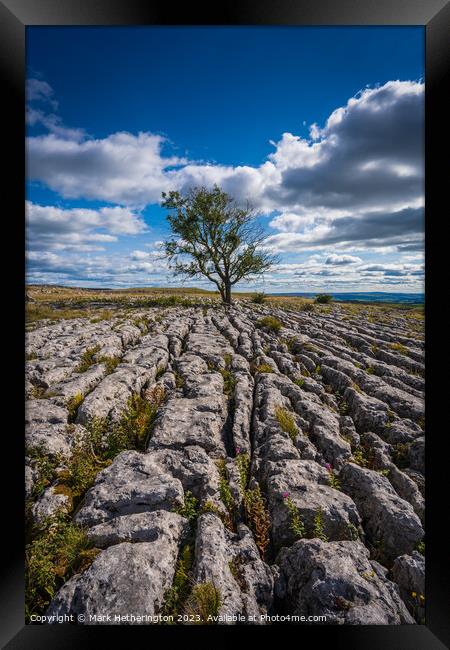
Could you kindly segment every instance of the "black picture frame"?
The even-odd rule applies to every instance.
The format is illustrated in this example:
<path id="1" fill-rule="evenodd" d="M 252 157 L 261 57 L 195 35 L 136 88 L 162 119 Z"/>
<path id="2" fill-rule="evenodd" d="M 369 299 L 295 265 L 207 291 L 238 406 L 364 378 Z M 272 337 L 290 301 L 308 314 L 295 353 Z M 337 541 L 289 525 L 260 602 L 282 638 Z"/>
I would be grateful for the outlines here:
<path id="1" fill-rule="evenodd" d="M 182 634 L 182 642 L 231 643 L 235 638 L 248 643 L 279 642 L 287 631 L 293 637 L 291 642 L 306 644 L 305 634 L 316 645 L 328 643 L 334 648 L 377 650 L 383 648 L 433 650 L 447 647 L 450 643 L 450 622 L 446 480 L 449 462 L 443 448 L 448 428 L 446 424 L 446 382 L 435 379 L 443 363 L 444 347 L 439 338 L 438 326 L 444 317 L 442 311 L 449 297 L 438 288 L 438 279 L 445 275 L 445 254 L 436 251 L 446 238 L 440 234 L 445 226 L 447 174 L 445 136 L 448 132 L 448 108 L 450 5 L 446 0 L 264 0 L 229 1 L 217 6 L 186 3 L 180 10 L 158 0 L 3 0 L 0 4 L 0 54 L 6 146 L 3 198 L 12 204 L 4 214 L 5 247 L 10 255 L 5 275 L 4 299 L 7 305 L 7 348 L 11 355 L 7 368 L 7 387 L 3 397 L 5 416 L 12 415 L 10 425 L 4 423 L 3 461 L 9 475 L 3 482 L 2 517 L 3 521 L 0 642 L 9 650 L 24 648 L 71 648 L 103 644 L 110 639 L 116 643 L 118 633 L 126 633 L 126 645 L 137 644 L 137 633 L 147 643 L 175 643 L 174 635 Z M 35 25 L 176 25 L 423 25 L 426 33 L 426 296 L 426 359 L 427 461 L 426 625 L 408 626 L 317 626 L 249 628 L 226 626 L 218 628 L 129 627 L 125 629 L 105 626 L 28 626 L 24 624 L 23 460 L 24 456 L 23 421 L 24 347 L 23 343 L 24 237 L 23 211 L 25 167 L 24 134 L 25 27 Z"/>

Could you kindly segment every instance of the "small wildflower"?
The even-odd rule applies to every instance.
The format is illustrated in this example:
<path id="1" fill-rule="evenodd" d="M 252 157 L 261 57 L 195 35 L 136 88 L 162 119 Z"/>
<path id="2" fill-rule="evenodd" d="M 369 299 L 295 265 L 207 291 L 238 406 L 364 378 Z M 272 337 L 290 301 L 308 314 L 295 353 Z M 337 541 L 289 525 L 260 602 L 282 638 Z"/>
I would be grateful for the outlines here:
<path id="1" fill-rule="evenodd" d="M 289 498 L 289 493 L 287 492 L 283 492 L 282 495 L 283 499 L 285 499 Z"/>
<path id="2" fill-rule="evenodd" d="M 236 447 L 236 455 L 239 455 L 241 453 L 241 449 L 240 447 Z"/>
<path id="3" fill-rule="evenodd" d="M 412 597 L 414 598 L 418 595 L 417 594 L 416 592 L 411 592 Z"/>
<path id="4" fill-rule="evenodd" d="M 424 595 L 420 594 L 419 598 L 421 601 L 425 601 L 425 599 Z"/>
<path id="5" fill-rule="evenodd" d="M 325 466 L 325 467 L 329 472 L 332 471 L 332 467 L 330 463 L 326 463 Z"/>

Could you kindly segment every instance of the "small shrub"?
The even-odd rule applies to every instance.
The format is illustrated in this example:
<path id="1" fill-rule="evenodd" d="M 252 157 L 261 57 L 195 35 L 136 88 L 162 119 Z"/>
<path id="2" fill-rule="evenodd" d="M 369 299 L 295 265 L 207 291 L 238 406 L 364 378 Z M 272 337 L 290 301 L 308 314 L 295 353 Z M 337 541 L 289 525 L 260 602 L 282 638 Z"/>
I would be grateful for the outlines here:
<path id="1" fill-rule="evenodd" d="M 225 506 L 228 512 L 228 519 L 226 523 L 228 528 L 233 529 L 234 525 L 235 510 L 236 508 L 234 499 L 231 490 L 228 479 L 225 462 L 224 460 L 219 460 L 216 464 L 218 468 L 220 478 L 219 485 L 219 490 L 221 499 Z"/>
<path id="2" fill-rule="evenodd" d="M 94 357 L 100 349 L 99 345 L 86 349 L 82 355 L 79 363 L 74 370 L 75 372 L 80 373 L 87 371 L 90 367 L 96 363 Z"/>
<path id="3" fill-rule="evenodd" d="M 293 382 L 295 384 L 301 388 L 303 387 L 305 382 L 304 378 L 297 378 L 299 379 L 294 379 Z"/>
<path id="4" fill-rule="evenodd" d="M 251 299 L 251 302 L 255 304 L 262 304 L 266 302 L 266 296 L 264 292 L 256 292 Z"/>
<path id="5" fill-rule="evenodd" d="M 33 499 L 37 499 L 43 492 L 56 478 L 56 471 L 59 464 L 61 464 L 62 460 L 59 456 L 49 456 L 45 448 L 41 446 L 26 449 L 26 455 L 30 458 L 31 464 L 37 475 L 34 485 L 32 495 Z"/>
<path id="6" fill-rule="evenodd" d="M 76 418 L 77 413 L 80 406 L 83 402 L 84 398 L 82 393 L 78 392 L 68 400 L 67 404 L 68 414 L 68 423 L 74 423 Z"/>
<path id="7" fill-rule="evenodd" d="M 186 491 L 184 495 L 184 504 L 176 509 L 175 512 L 188 519 L 191 524 L 195 523 L 199 515 L 198 500 L 190 491 Z"/>
<path id="8" fill-rule="evenodd" d="M 107 375 L 113 373 L 116 368 L 119 364 L 121 360 L 121 357 L 117 356 L 103 356 L 98 359 L 98 363 L 103 363 L 105 366 Z"/>
<path id="9" fill-rule="evenodd" d="M 281 407 L 277 407 L 275 411 L 275 415 L 278 423 L 283 431 L 287 433 L 295 445 L 295 443 L 299 432 L 294 418 L 292 414 L 286 409 Z"/>
<path id="10" fill-rule="evenodd" d="M 58 394 L 54 391 L 50 391 L 46 388 L 42 386 L 39 386 L 35 385 L 31 390 L 30 394 L 32 398 L 37 399 L 48 399 L 48 398 L 56 396 Z"/>
<path id="11" fill-rule="evenodd" d="M 397 443 L 393 445 L 392 456 L 394 463 L 401 469 L 407 468 L 409 464 L 408 453 L 408 445 L 404 443 Z"/>
<path id="12" fill-rule="evenodd" d="M 108 439 L 108 446 L 110 454 L 113 457 L 122 451 L 128 449 L 145 450 L 150 433 L 157 416 L 158 409 L 165 397 L 164 389 L 158 386 L 153 389 L 152 394 L 149 394 L 147 399 L 135 392 L 128 400 L 127 408 L 119 421 L 112 429 Z"/>
<path id="13" fill-rule="evenodd" d="M 299 512 L 295 504 L 289 496 L 288 493 L 283 493 L 284 502 L 290 514 L 290 529 L 296 538 L 296 539 L 300 539 L 305 536 L 305 527 L 302 520 Z"/>
<path id="14" fill-rule="evenodd" d="M 315 299 L 316 304 L 328 304 L 332 302 L 332 296 L 328 294 L 318 294 Z"/>
<path id="15" fill-rule="evenodd" d="M 221 595 L 219 591 L 212 582 L 195 584 L 187 600 L 183 611 L 190 616 L 199 617 L 198 624 L 209 624 L 214 623 L 213 618 L 218 616 L 218 612 L 221 605 Z"/>
<path id="16" fill-rule="evenodd" d="M 426 542 L 422 541 L 416 544 L 416 550 L 421 554 L 425 556 L 425 543 Z"/>
<path id="17" fill-rule="evenodd" d="M 224 382 L 224 389 L 223 387 L 224 392 L 227 396 L 231 396 L 234 392 L 236 384 L 236 378 L 230 370 L 226 369 L 220 369 L 219 371 L 223 378 Z"/>
<path id="18" fill-rule="evenodd" d="M 58 589 L 74 572 L 80 554 L 88 549 L 90 545 L 84 530 L 71 522 L 68 516 L 60 513 L 56 516 L 45 520 L 35 532 L 35 538 L 26 546 L 26 580 L 25 595 L 27 620 L 34 613 L 42 613 L 48 605 Z"/>
<path id="19" fill-rule="evenodd" d="M 315 311 L 314 304 L 311 302 L 305 302 L 299 307 L 300 311 L 310 312 L 314 312 Z"/>
<path id="20" fill-rule="evenodd" d="M 250 467 L 250 456 L 246 453 L 238 453 L 235 462 L 238 469 L 240 486 L 242 493 L 244 493 L 247 487 L 249 479 Z"/>
<path id="21" fill-rule="evenodd" d="M 254 367 L 255 372 L 264 373 L 273 373 L 274 371 L 272 367 L 268 364 L 260 364 L 260 365 Z"/>
<path id="22" fill-rule="evenodd" d="M 264 329 L 270 332 L 278 333 L 282 327 L 282 323 L 276 318 L 272 316 L 267 316 L 258 320 L 256 324 L 258 328 Z"/>
<path id="23" fill-rule="evenodd" d="M 374 372 L 375 372 L 373 367 L 372 366 L 368 366 L 366 369 L 366 372 L 369 374 L 374 374 Z"/>
<path id="24" fill-rule="evenodd" d="M 177 563 L 173 583 L 171 588 L 166 592 L 162 612 L 163 616 L 172 616 L 175 618 L 182 610 L 183 605 L 189 594 L 191 583 L 190 574 L 194 559 L 193 547 L 188 544 L 183 547 Z"/>
<path id="25" fill-rule="evenodd" d="M 330 486 L 337 490 L 341 490 L 341 485 L 339 480 L 335 474 L 334 471 L 329 463 L 326 463 L 326 468 L 328 472 L 328 476 L 329 484 Z"/>
<path id="26" fill-rule="evenodd" d="M 175 380 L 175 384 L 177 388 L 183 388 L 185 384 L 185 381 L 181 374 L 177 371 L 174 372 Z"/>
<path id="27" fill-rule="evenodd" d="M 407 347 L 402 344 L 398 343 L 391 343 L 393 344 L 389 344 L 389 348 L 392 350 L 397 352 L 403 355 L 408 355 L 408 351 Z"/>
<path id="28" fill-rule="evenodd" d="M 353 462 L 357 464 L 362 467 L 367 467 L 369 463 L 368 459 L 366 458 L 365 451 L 362 447 L 358 447 L 353 451 L 352 456 Z"/>
<path id="29" fill-rule="evenodd" d="M 325 535 L 324 528 L 323 511 L 320 507 L 315 514 L 314 520 L 313 537 L 318 538 L 327 543 L 328 539 L 329 538 Z"/>
<path id="30" fill-rule="evenodd" d="M 270 528 L 270 518 L 258 483 L 254 488 L 246 490 L 244 496 L 244 506 L 247 524 L 253 532 L 256 544 L 260 552 L 262 558 L 264 559 L 270 542 L 269 534 Z"/>

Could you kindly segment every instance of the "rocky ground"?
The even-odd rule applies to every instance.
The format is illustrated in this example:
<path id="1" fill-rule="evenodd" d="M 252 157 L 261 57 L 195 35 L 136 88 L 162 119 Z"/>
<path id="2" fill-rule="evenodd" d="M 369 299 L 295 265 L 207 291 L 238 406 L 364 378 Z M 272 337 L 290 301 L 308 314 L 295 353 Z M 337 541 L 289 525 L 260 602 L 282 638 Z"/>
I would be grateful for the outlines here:
<path id="1" fill-rule="evenodd" d="M 243 301 L 226 310 L 203 300 L 203 306 L 118 310 L 103 321 L 102 317 L 36 322 L 27 334 L 26 391 L 26 484 L 29 525 L 28 613 L 77 616 L 80 623 L 117 622 L 113 616 L 165 616 L 165 622 L 188 624 L 216 615 L 222 623 L 266 624 L 270 617 L 325 616 L 328 624 L 396 624 L 424 622 L 424 347 L 421 326 L 394 309 L 376 320 L 362 307 L 350 312 L 341 306 L 293 312 Z"/>

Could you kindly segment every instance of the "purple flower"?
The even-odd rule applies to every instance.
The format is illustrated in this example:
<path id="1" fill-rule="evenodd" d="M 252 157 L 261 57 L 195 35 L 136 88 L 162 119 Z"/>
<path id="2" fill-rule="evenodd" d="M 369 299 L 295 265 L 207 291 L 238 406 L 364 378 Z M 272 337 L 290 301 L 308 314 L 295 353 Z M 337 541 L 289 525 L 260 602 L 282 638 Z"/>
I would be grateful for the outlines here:
<path id="1" fill-rule="evenodd" d="M 287 492 L 283 492 L 282 495 L 283 499 L 285 499 L 289 497 L 289 493 Z"/>
<path id="2" fill-rule="evenodd" d="M 332 471 L 332 467 L 330 463 L 326 463 L 325 466 L 326 469 L 330 472 Z"/>
<path id="3" fill-rule="evenodd" d="M 238 456 L 241 452 L 241 448 L 240 447 L 236 447 L 236 453 Z"/>

